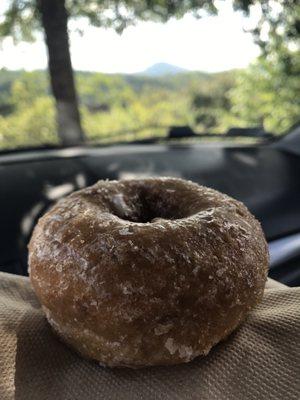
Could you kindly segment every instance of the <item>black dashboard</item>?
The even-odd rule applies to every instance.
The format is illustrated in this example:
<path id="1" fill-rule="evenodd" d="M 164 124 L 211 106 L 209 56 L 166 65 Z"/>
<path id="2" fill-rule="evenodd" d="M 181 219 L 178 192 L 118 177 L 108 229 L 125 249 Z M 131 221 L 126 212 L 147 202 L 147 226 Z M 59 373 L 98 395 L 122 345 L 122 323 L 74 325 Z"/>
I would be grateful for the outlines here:
<path id="1" fill-rule="evenodd" d="M 174 176 L 192 180 L 219 190 L 244 202 L 255 216 L 260 220 L 268 241 L 274 247 L 283 238 L 296 236 L 300 231 L 300 155 L 293 153 L 272 145 L 244 146 L 233 143 L 189 144 L 161 144 L 109 146 L 100 148 L 90 147 L 82 147 L 52 150 L 40 150 L 0 155 L 0 183 L 1 187 L 0 202 L 0 270 L 13 273 L 27 275 L 27 244 L 36 221 L 55 201 L 73 191 L 94 183 L 100 179 L 129 179 L 134 177 L 157 176 Z M 295 285 L 300 283 L 299 253 L 294 251 L 292 260 L 284 260 L 285 264 L 275 265 L 270 271 L 270 275 L 287 284 Z"/>

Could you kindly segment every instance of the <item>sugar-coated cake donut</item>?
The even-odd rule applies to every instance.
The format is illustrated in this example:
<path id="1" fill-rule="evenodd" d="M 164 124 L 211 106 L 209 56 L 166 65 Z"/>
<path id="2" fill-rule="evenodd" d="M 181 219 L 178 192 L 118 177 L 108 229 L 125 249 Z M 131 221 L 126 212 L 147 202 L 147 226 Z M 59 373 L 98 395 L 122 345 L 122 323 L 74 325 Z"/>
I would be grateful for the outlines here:
<path id="1" fill-rule="evenodd" d="M 50 324 L 62 340 L 84 356 L 96 360 L 105 365 L 139 367 L 153 365 L 166 365 L 187 362 L 199 355 L 206 355 L 214 345 L 229 335 L 245 318 L 248 312 L 261 300 L 267 276 L 269 256 L 266 242 L 260 225 L 243 204 L 219 192 L 188 181 L 172 178 L 150 178 L 124 181 L 100 181 L 93 186 L 76 192 L 61 200 L 39 220 L 30 242 L 29 249 L 30 279 Z"/>

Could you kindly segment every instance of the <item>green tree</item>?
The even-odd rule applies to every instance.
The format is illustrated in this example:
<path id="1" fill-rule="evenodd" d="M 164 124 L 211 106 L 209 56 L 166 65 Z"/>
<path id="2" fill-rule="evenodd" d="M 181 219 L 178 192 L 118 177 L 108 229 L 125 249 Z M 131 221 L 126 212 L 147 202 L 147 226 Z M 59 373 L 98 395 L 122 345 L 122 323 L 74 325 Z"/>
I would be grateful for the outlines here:
<path id="1" fill-rule="evenodd" d="M 95 73 L 91 74 L 83 73 L 79 73 L 76 77 L 77 86 L 81 103 L 96 112 L 98 110 L 108 111 L 112 107 L 118 105 L 126 108 L 132 100 L 134 96 L 134 94 L 130 87 L 120 75 L 109 75 L 101 73 Z"/>
<path id="2" fill-rule="evenodd" d="M 256 42 L 261 48 L 263 57 L 268 58 L 274 62 L 275 61 L 288 64 L 293 55 L 290 51 L 292 49 L 299 49 L 300 25 L 300 4 L 298 0 L 259 0 L 252 3 L 260 4 L 261 16 L 256 27 L 251 31 L 253 34 Z M 247 0 L 245 6 L 243 7 L 243 0 L 236 0 L 236 7 L 243 8 L 248 14 L 250 10 Z"/>
<path id="3" fill-rule="evenodd" d="M 27 107 L 34 103 L 38 97 L 42 97 L 47 96 L 48 86 L 45 74 L 41 71 L 36 71 L 32 72 L 23 72 L 19 78 L 13 81 L 11 89 L 11 102 L 16 109 L 20 108 Z"/>
<path id="4" fill-rule="evenodd" d="M 250 126 L 262 125 L 267 130 L 277 133 L 282 133 L 286 131 L 294 124 L 299 123 L 300 115 L 300 84 L 299 80 L 300 72 L 300 56 L 298 52 L 290 57 L 291 63 L 287 72 L 281 63 L 274 63 L 268 59 L 260 58 L 246 70 L 240 73 L 236 86 L 231 92 L 232 112 L 236 117 L 239 124 Z"/>
<path id="5" fill-rule="evenodd" d="M 266 129 L 278 133 L 282 133 L 299 121 L 300 111 L 300 36 L 300 3 L 296 0 L 279 0 L 271 2 L 267 1 L 261 3 L 261 18 L 256 28 L 252 31 L 256 41 L 262 49 L 262 55 L 245 71 L 241 72 L 236 85 L 230 95 L 233 107 L 233 112 L 239 125 L 263 125 Z"/>
<path id="6" fill-rule="evenodd" d="M 117 32 L 122 32 L 128 25 L 133 24 L 138 20 L 167 21 L 171 16 L 182 17 L 187 11 L 192 12 L 198 17 L 201 11 L 215 13 L 216 9 L 212 0 L 122 0 L 9 0 L 0 25 L 0 37 L 10 36 L 17 40 L 34 40 L 36 31 L 43 30 L 48 51 L 48 64 L 52 91 L 55 98 L 56 104 L 58 131 L 61 141 L 65 144 L 72 144 L 81 143 L 83 136 L 77 98 L 69 48 L 68 23 L 69 19 L 85 18 L 94 26 L 115 28 Z"/>
<path id="7" fill-rule="evenodd" d="M 235 86 L 235 78 L 237 71 L 233 70 L 233 71 L 219 73 L 211 75 L 210 77 L 203 82 L 196 84 L 193 90 L 192 105 L 194 112 L 196 126 L 203 131 L 219 131 L 223 126 L 222 121 L 225 113 L 229 113 L 230 111 L 231 105 L 229 97 L 230 90 Z"/>
<path id="8" fill-rule="evenodd" d="M 55 128 L 54 107 L 53 100 L 49 97 L 38 97 L 26 106 L 23 104 L 16 109 L 15 112 L 5 117 L 0 115 L 0 148 L 15 148 L 21 146 L 36 146 L 57 144 L 57 136 L 55 133 Z"/>

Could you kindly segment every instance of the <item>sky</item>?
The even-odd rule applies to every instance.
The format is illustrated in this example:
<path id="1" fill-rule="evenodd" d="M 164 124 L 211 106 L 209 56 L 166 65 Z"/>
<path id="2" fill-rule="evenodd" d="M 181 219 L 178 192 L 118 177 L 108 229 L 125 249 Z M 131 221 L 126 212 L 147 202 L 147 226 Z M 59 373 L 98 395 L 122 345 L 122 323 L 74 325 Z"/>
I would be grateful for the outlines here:
<path id="1" fill-rule="evenodd" d="M 214 17 L 204 17 L 197 21 L 190 14 L 179 20 L 173 19 L 166 23 L 140 22 L 135 26 L 127 28 L 121 36 L 110 29 L 94 28 L 78 21 L 70 24 L 70 35 L 72 63 L 75 69 L 111 73 L 132 73 L 141 71 L 158 62 L 165 62 L 191 70 L 214 72 L 245 67 L 258 56 L 259 50 L 253 41 L 252 35 L 243 30 L 253 25 L 258 17 L 258 13 L 254 10 L 250 19 L 245 17 L 240 13 L 233 12 L 229 1 L 225 1 L 220 8 L 219 15 Z M 5 39 L 0 48 L 0 68 L 33 70 L 47 68 L 47 54 L 42 34 L 38 34 L 36 43 L 21 43 L 15 46 L 10 38 Z M 84 28 L 84 33 L 83 37 L 76 32 L 76 28 Z"/>

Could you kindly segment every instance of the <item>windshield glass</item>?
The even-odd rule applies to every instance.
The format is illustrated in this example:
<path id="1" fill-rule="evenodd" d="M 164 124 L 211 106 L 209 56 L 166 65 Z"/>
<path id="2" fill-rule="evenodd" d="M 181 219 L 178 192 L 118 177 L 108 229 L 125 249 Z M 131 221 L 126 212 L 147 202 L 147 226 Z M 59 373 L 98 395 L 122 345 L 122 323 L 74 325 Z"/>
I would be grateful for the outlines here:
<path id="1" fill-rule="evenodd" d="M 297 123 L 300 115 L 299 88 L 300 58 L 297 44 L 299 8 L 295 2 L 239 2 L 201 2 L 201 8 L 191 0 L 170 8 L 167 2 L 140 2 L 140 7 L 134 6 L 132 2 L 60 1 L 42 1 L 38 7 L 35 1 L 20 1 L 4 0 L 0 6 L 0 150 L 37 146 L 125 142 L 168 136 L 171 126 L 190 127 L 195 134 L 212 134 L 218 139 L 232 128 L 249 128 L 280 135 Z M 251 129 L 246 135 L 252 136 Z"/>

